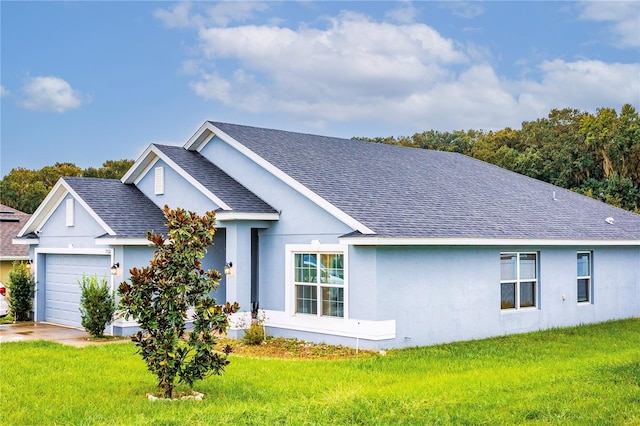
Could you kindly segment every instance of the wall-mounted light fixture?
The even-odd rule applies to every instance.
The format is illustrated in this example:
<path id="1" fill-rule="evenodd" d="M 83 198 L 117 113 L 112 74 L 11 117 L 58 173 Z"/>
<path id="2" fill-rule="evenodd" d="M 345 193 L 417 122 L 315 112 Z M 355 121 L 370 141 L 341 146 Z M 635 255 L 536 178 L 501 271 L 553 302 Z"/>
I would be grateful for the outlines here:
<path id="1" fill-rule="evenodd" d="M 232 270 L 233 264 L 232 262 L 227 262 L 224 267 L 224 274 L 226 275 L 230 275 L 232 274 Z"/>
<path id="2" fill-rule="evenodd" d="M 119 263 L 116 263 L 111 266 L 111 275 L 117 275 L 118 273 L 119 265 L 120 267 Z"/>

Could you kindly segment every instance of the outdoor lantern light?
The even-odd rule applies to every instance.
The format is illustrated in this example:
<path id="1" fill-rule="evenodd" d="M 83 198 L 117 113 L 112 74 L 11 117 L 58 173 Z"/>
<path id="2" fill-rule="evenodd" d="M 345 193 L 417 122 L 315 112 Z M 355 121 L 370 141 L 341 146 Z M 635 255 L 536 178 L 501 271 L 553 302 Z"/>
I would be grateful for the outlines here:
<path id="1" fill-rule="evenodd" d="M 232 269 L 233 265 L 232 262 L 227 262 L 224 267 L 224 271 L 225 275 L 229 275 L 232 273 Z"/>
<path id="2" fill-rule="evenodd" d="M 111 275 L 117 275 L 119 266 L 120 266 L 119 263 L 115 263 L 111 268 Z"/>

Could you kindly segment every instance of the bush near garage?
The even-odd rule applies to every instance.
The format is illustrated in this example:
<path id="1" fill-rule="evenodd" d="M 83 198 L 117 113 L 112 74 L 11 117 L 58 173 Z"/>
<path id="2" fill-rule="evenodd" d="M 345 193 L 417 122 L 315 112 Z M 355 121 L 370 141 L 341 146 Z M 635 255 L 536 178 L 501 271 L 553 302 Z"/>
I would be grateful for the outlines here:
<path id="1" fill-rule="evenodd" d="M 13 317 L 15 321 L 28 321 L 31 319 L 30 315 L 32 308 L 32 299 L 34 294 L 35 282 L 29 266 L 21 261 L 14 261 L 9 276 L 7 284 L 8 292 L 8 301 L 10 309 L 10 313 Z"/>
<path id="2" fill-rule="evenodd" d="M 81 323 L 87 332 L 93 337 L 103 337 L 106 325 L 112 321 L 115 310 L 115 300 L 105 278 L 98 280 L 97 274 L 89 277 L 85 273 L 79 281 L 82 292 L 80 301 Z"/>

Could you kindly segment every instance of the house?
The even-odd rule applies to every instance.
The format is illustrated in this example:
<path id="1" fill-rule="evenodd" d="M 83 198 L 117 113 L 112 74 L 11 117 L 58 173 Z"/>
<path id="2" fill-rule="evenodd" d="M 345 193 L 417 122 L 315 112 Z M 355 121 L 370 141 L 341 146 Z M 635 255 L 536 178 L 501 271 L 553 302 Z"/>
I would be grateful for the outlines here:
<path id="1" fill-rule="evenodd" d="M 6 284 L 14 261 L 29 261 L 29 247 L 24 245 L 16 245 L 12 244 L 12 240 L 18 233 L 25 224 L 31 215 L 12 208 L 5 205 L 0 204 L 0 282 Z"/>
<path id="2" fill-rule="evenodd" d="M 201 213 L 215 209 L 218 229 L 214 245 L 203 261 L 205 268 L 231 266 L 217 292 L 218 301 L 238 301 L 245 311 L 234 318 L 230 332 L 236 333 L 253 308 L 260 306 L 269 334 L 367 348 L 390 348 L 479 338 L 630 317 L 640 316 L 640 216 L 540 181 L 458 154 L 207 121 L 182 147 L 151 144 L 120 181 L 79 178 L 61 178 L 14 241 L 29 244 L 38 282 L 35 319 L 79 327 L 77 278 L 83 273 L 107 276 L 113 286 L 129 277 L 129 268 L 149 263 L 152 251 L 144 237 L 146 230 L 164 231 L 161 206 L 181 207 Z M 137 324 L 117 318 L 112 325 L 114 334 L 128 334 Z"/>

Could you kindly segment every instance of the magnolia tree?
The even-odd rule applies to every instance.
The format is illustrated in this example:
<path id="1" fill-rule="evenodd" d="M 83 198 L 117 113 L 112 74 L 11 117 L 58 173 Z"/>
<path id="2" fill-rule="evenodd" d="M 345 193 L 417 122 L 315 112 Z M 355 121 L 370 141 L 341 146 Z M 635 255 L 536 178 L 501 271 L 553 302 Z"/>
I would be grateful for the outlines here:
<path id="1" fill-rule="evenodd" d="M 126 319 L 133 318 L 138 322 L 141 330 L 131 337 L 149 370 L 157 376 L 158 385 L 163 391 L 165 398 L 171 398 L 175 385 L 185 383 L 191 387 L 195 381 L 215 374 L 221 375 L 228 364 L 228 355 L 231 350 L 228 346 L 221 352 L 214 349 L 216 333 L 225 333 L 228 326 L 228 316 L 239 309 L 238 303 L 219 305 L 210 294 L 218 285 L 221 275 L 217 270 L 203 270 L 201 262 L 207 248 L 212 245 L 215 232 L 215 212 L 207 212 L 203 216 L 178 208 L 174 210 L 165 205 L 164 214 L 167 220 L 167 238 L 149 231 L 147 238 L 157 247 L 149 267 L 131 269 L 130 283 L 124 282 L 119 285 L 120 305 Z M 187 310 L 194 308 L 193 328 L 187 336 L 186 329 Z"/>

